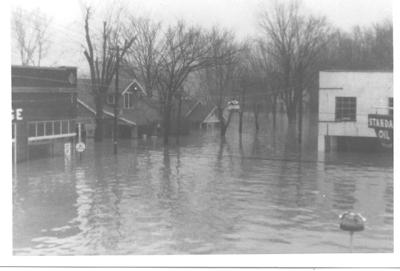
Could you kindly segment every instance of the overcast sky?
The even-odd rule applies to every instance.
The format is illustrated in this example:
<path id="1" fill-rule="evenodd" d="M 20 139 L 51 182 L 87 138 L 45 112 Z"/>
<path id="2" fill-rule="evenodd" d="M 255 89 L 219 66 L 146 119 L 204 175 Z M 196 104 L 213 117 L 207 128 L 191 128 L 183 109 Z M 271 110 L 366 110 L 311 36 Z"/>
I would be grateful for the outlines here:
<path id="1" fill-rule="evenodd" d="M 206 27 L 216 24 L 226 27 L 236 32 L 239 38 L 255 35 L 257 28 L 257 13 L 272 4 L 274 0 L 166 0 L 121 0 L 133 11 L 138 15 L 146 15 L 169 23 L 181 18 L 189 22 L 202 25 Z M 73 51 L 79 50 L 78 41 L 82 34 L 77 31 L 76 27 L 82 15 L 81 3 L 92 2 L 99 10 L 116 1 L 74 0 L 65 1 L 43 0 L 15 0 L 10 2 L 12 7 L 20 6 L 29 9 L 40 8 L 42 12 L 52 17 L 55 30 L 58 34 L 57 39 L 63 39 L 65 46 L 61 48 L 58 40 L 52 47 L 53 52 L 58 51 L 57 62 L 51 62 L 47 64 L 68 65 L 75 65 L 70 57 L 66 58 L 65 63 L 58 62 Z M 392 0 L 302 0 L 304 7 L 311 13 L 325 15 L 332 24 L 346 30 L 350 29 L 355 25 L 367 26 L 373 23 L 392 17 Z"/>

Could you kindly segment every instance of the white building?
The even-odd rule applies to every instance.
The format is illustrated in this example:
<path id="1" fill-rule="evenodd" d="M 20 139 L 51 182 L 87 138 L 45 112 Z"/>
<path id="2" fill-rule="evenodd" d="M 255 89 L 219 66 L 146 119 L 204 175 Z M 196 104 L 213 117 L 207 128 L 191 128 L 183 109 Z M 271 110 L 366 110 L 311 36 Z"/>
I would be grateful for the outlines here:
<path id="1" fill-rule="evenodd" d="M 384 71 L 335 71 L 321 71 L 319 74 L 319 118 L 318 151 L 326 151 L 337 148 L 338 144 L 344 140 L 363 140 L 367 142 L 370 140 L 377 140 L 377 135 L 374 129 L 368 127 L 368 114 L 393 115 L 393 73 Z"/>

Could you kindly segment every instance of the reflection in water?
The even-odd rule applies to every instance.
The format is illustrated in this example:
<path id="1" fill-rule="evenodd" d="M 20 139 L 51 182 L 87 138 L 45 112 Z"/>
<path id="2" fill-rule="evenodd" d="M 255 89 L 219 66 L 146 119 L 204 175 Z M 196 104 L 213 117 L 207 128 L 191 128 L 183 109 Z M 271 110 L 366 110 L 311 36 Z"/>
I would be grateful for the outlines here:
<path id="1" fill-rule="evenodd" d="M 17 178 L 13 183 L 14 221 L 14 253 L 20 255 L 154 254 L 251 253 L 348 252 L 348 235 L 338 229 L 338 214 L 346 210 L 353 209 L 360 212 L 368 219 L 366 230 L 358 235 L 354 250 L 358 252 L 389 252 L 393 250 L 393 158 L 386 154 L 330 153 L 324 156 L 324 161 L 317 160 L 315 123 L 306 120 L 302 145 L 298 145 L 296 138 L 296 128 L 278 122 L 275 130 L 265 122 L 257 134 L 253 132 L 253 121 L 244 122 L 242 138 L 238 135 L 234 119 L 226 140 L 221 142 L 217 131 L 199 131 L 180 139 L 180 146 L 163 147 L 160 140 L 121 141 L 117 158 L 112 153 L 112 144 L 107 141 L 102 144 L 88 144 L 88 149 L 80 160 L 73 156 L 69 161 L 61 157 L 33 161 L 19 165 Z"/>

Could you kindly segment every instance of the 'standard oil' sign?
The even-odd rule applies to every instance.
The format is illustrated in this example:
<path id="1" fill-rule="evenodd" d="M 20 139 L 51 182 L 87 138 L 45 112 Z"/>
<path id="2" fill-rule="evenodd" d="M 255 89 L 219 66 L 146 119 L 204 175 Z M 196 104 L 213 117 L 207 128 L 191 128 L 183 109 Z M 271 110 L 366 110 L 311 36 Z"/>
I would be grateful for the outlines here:
<path id="1" fill-rule="evenodd" d="M 371 128 L 375 129 L 376 134 L 380 142 L 383 147 L 391 148 L 393 145 L 393 116 L 389 115 L 369 114 L 368 117 L 368 127 Z"/>
<path id="2" fill-rule="evenodd" d="M 368 126 L 369 128 L 380 129 L 393 129 L 393 117 L 389 115 L 381 115 L 375 114 L 372 114 L 368 115 Z"/>

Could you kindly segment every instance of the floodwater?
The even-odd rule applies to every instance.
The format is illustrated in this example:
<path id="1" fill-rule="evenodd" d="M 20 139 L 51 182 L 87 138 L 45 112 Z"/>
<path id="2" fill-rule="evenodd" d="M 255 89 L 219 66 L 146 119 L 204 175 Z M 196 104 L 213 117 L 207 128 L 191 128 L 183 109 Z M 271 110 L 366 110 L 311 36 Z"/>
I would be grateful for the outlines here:
<path id="1" fill-rule="evenodd" d="M 182 138 L 178 148 L 173 137 L 169 149 L 163 148 L 161 139 L 120 141 L 118 157 L 112 154 L 112 145 L 109 140 L 97 145 L 89 141 L 87 150 L 82 157 L 42 159 L 19 164 L 13 183 L 13 235 L 15 255 L 66 255 L 173 254 L 256 254 L 279 253 L 350 253 L 349 234 L 339 229 L 338 214 L 348 210 L 360 211 L 367 220 L 365 230 L 354 235 L 353 252 L 393 252 L 393 156 L 388 153 L 358 153 L 352 152 L 317 154 L 316 121 L 305 121 L 304 138 L 301 148 L 297 144 L 294 131 L 280 120 L 274 130 L 266 116 L 258 135 L 253 132 L 253 123 L 247 115 L 242 140 L 238 136 L 236 118 L 228 131 L 226 142 L 221 145 L 217 130 L 194 132 L 189 136 Z"/>

